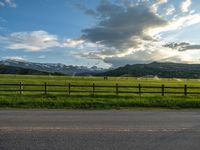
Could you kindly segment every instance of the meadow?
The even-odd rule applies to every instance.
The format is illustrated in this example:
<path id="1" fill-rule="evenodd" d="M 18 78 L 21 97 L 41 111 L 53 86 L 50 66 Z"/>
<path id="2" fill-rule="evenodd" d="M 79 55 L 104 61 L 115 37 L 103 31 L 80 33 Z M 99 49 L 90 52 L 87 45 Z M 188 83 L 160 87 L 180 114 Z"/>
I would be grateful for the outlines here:
<path id="1" fill-rule="evenodd" d="M 43 83 L 52 84 L 62 84 L 67 86 L 58 87 L 54 86 L 48 87 L 48 91 L 55 90 L 54 92 L 49 92 L 45 94 L 41 92 L 45 88 L 42 86 L 39 87 L 25 86 L 22 88 L 25 90 L 20 96 L 19 91 L 11 92 L 0 91 L 0 108 L 17 108 L 50 109 L 122 109 L 145 108 L 167 108 L 174 109 L 193 108 L 197 109 L 200 108 L 200 95 L 196 94 L 189 94 L 185 97 L 184 94 L 166 94 L 163 96 L 158 93 L 145 94 L 143 93 L 140 95 L 136 93 L 123 93 L 123 91 L 138 92 L 138 88 L 119 88 L 120 93 L 117 96 L 115 87 L 117 83 L 120 86 L 138 86 L 139 83 L 142 86 L 160 86 L 162 85 L 176 87 L 183 87 L 183 88 L 165 89 L 165 92 L 184 92 L 184 84 L 190 87 L 196 87 L 200 86 L 200 79 L 161 79 L 156 77 L 152 78 L 119 77 L 108 77 L 108 80 L 104 80 L 104 77 L 83 77 L 61 76 L 42 76 L 20 75 L 0 75 L 0 84 L 17 84 L 21 82 L 24 84 L 45 84 Z M 67 90 L 69 82 L 72 85 L 91 85 L 91 87 L 74 87 L 70 90 L 75 90 L 80 91 L 78 92 L 69 94 Z M 104 91 L 108 91 L 108 93 L 103 93 L 99 92 L 95 94 L 91 92 L 81 92 L 86 90 L 88 91 L 92 91 L 92 86 L 94 84 L 97 86 L 113 86 L 113 88 L 109 87 L 100 87 L 94 90 Z M 19 86 L 0 86 L 0 90 L 10 89 L 15 90 L 19 90 Z M 142 92 L 148 91 L 151 92 L 159 92 L 162 90 L 159 88 L 148 89 L 146 88 L 141 88 Z M 187 92 L 199 92 L 200 89 L 194 89 L 190 88 Z M 64 92 L 60 93 L 55 91 L 57 90 L 63 90 Z M 27 90 L 42 90 L 32 92 Z"/>

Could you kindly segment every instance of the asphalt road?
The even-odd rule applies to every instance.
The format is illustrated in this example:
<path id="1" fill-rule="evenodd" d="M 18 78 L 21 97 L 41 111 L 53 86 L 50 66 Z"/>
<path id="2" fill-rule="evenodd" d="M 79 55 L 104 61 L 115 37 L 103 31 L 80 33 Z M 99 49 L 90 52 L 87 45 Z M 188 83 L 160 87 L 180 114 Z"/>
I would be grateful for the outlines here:
<path id="1" fill-rule="evenodd" d="M 26 111 L 12 110 L 0 110 L 0 150 L 200 150 L 200 111 L 52 111 L 30 110 Z"/>

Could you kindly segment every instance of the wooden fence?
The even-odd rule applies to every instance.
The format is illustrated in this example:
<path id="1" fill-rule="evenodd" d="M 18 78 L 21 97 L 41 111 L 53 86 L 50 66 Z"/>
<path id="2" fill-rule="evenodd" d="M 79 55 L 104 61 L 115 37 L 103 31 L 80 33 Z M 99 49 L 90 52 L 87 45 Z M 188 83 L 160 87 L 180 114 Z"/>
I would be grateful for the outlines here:
<path id="1" fill-rule="evenodd" d="M 27 84 L 20 82 L 21 83 L 13 84 L 0 84 L 0 92 L 17 92 L 21 95 L 25 92 L 40 92 L 46 94 L 55 92 L 58 93 L 66 93 L 70 95 L 74 93 L 87 93 L 95 95 L 95 93 L 105 94 L 108 93 L 118 95 L 123 93 L 124 94 L 137 94 L 141 96 L 143 94 L 159 94 L 163 96 L 166 94 L 181 94 L 186 96 L 189 94 L 200 94 L 199 89 L 200 91 L 200 87 L 194 87 L 185 85 L 183 86 L 167 86 L 163 85 L 159 86 L 158 85 L 154 86 L 147 86 L 139 84 L 134 86 L 126 86 L 117 84 L 115 85 L 99 85 L 92 83 L 94 84 L 86 85 L 78 85 L 69 83 L 67 84 L 46 84 L 48 83 L 40 84 Z M 54 87 L 60 87 L 63 89 L 57 89 Z M 171 91 L 167 91 L 167 89 L 172 89 Z M 24 87 L 29 87 L 28 89 Z M 30 86 L 31 88 L 35 89 L 30 89 Z M 38 89 L 34 88 L 35 87 Z"/>

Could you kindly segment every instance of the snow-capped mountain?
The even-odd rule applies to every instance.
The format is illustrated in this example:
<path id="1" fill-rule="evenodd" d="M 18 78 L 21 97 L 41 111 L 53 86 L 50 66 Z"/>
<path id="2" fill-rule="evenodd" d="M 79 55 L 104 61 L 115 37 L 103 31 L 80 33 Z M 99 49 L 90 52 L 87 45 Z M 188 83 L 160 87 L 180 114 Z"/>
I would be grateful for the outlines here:
<path id="1" fill-rule="evenodd" d="M 0 64 L 3 65 L 18 67 L 24 68 L 27 69 L 33 69 L 35 70 L 48 72 L 53 73 L 61 73 L 67 75 L 91 75 L 99 73 L 106 71 L 105 69 L 94 66 L 90 68 L 83 66 L 78 66 L 66 65 L 59 63 L 39 63 L 23 61 L 16 60 L 10 59 L 6 59 L 8 60 L 4 60 L 0 61 Z"/>

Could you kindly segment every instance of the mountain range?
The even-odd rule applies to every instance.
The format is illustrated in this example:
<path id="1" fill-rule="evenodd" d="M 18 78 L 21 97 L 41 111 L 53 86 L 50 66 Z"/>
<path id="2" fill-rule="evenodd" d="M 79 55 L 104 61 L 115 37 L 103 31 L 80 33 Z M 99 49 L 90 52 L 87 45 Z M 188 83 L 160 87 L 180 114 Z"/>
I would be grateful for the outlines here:
<path id="1" fill-rule="evenodd" d="M 68 66 L 63 64 L 57 63 L 37 63 L 24 61 L 10 60 L 4 60 L 0 61 L 0 74 L 23 74 L 36 75 L 36 74 L 43 75 L 47 75 L 49 74 L 54 75 L 58 75 L 81 76 L 112 76 L 117 77 L 121 76 L 130 77 L 154 77 L 156 76 L 162 78 L 200 78 L 200 64 L 186 64 L 167 62 L 154 62 L 147 64 L 140 64 L 128 65 L 121 67 L 113 69 L 107 69 L 99 68 L 95 66 L 89 68 L 84 66 L 74 66 L 70 65 Z"/>
<path id="2" fill-rule="evenodd" d="M 23 61 L 7 59 L 8 60 L 4 60 L 0 61 L 0 64 L 1 66 L 14 67 L 25 69 L 29 69 L 37 71 L 44 72 L 51 74 L 60 74 L 72 76 L 79 75 L 92 75 L 106 71 L 105 69 L 94 66 L 90 68 L 83 66 L 75 66 L 69 65 L 69 66 L 59 63 L 38 63 Z M 9 73 L 9 70 L 6 71 Z M 13 74 L 13 69 L 12 72 Z M 5 67 L 4 68 L 5 70 Z"/>
<path id="3" fill-rule="evenodd" d="M 156 76 L 162 78 L 200 78 L 200 64 L 186 64 L 167 62 L 162 63 L 160 62 L 153 62 L 149 64 L 141 64 L 127 65 L 123 67 L 119 67 L 119 68 L 102 73 L 98 74 L 98 76 L 124 76 L 143 77 L 154 77 Z"/>
<path id="4" fill-rule="evenodd" d="M 9 66 L 4 65 L 0 65 L 0 74 L 14 74 L 29 75 L 62 75 L 64 74 L 56 73 L 52 73 L 41 71 L 36 70 L 32 69 L 27 69 L 19 67 Z"/>

